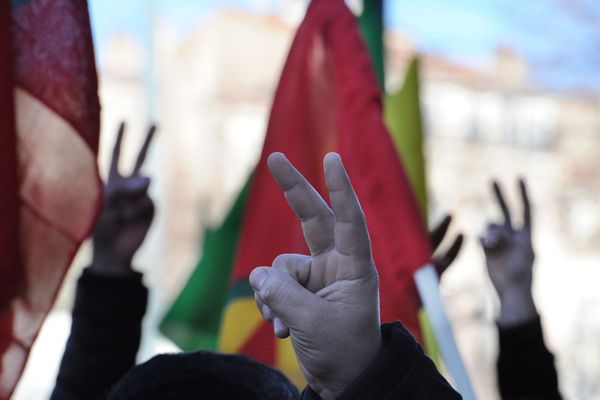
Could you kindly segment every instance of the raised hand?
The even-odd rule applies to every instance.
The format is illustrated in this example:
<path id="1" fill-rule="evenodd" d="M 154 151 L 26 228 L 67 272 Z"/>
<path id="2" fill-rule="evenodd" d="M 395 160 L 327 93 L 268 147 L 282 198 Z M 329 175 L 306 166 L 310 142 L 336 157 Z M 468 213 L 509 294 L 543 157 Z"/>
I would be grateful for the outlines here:
<path id="1" fill-rule="evenodd" d="M 140 174 L 140 170 L 144 162 L 150 144 L 155 132 L 155 126 L 151 126 L 139 153 L 133 171 L 130 175 L 121 175 L 118 167 L 125 124 L 121 123 L 115 144 L 108 178 L 104 190 L 104 200 L 103 207 L 93 234 L 93 260 L 90 268 L 96 272 L 107 274 L 118 274 L 130 272 L 132 258 L 142 243 L 152 222 L 154 214 L 154 204 L 148 195 L 149 178 Z"/>
<path id="2" fill-rule="evenodd" d="M 446 269 L 453 263 L 461 249 L 464 239 L 463 234 L 458 234 L 449 248 L 445 252 L 439 253 L 438 249 L 446 234 L 453 217 L 448 214 L 444 218 L 430 233 L 430 240 L 432 251 L 434 252 L 433 263 L 440 277 Z"/>
<path id="3" fill-rule="evenodd" d="M 524 180 L 519 180 L 519 185 L 523 206 L 523 226 L 519 229 L 515 228 L 512 221 L 511 214 L 498 183 L 493 182 L 493 189 L 495 196 L 503 215 L 504 221 L 498 224 L 490 223 L 480 239 L 484 252 L 489 276 L 499 296 L 501 304 L 500 316 L 498 321 L 501 326 L 513 326 L 529 320 L 537 315 L 531 292 L 532 280 L 532 270 L 534 259 L 534 254 L 531 237 L 531 210 L 526 186 Z"/>
<path id="4" fill-rule="evenodd" d="M 371 254 L 370 241 L 364 214 L 338 154 L 328 153 L 324 160 L 324 170 L 331 206 L 331 209 L 310 184 L 281 153 L 272 153 L 267 162 L 272 175 L 285 194 L 287 201 L 300 220 L 311 255 L 287 254 L 278 256 L 271 267 L 258 267 L 251 272 L 250 279 L 259 309 L 266 319 L 273 320 L 275 333 L 279 338 L 290 336 L 303 372 L 312 388 L 324 399 L 333 398 L 369 366 L 381 348 L 378 287 L 378 276 Z"/>

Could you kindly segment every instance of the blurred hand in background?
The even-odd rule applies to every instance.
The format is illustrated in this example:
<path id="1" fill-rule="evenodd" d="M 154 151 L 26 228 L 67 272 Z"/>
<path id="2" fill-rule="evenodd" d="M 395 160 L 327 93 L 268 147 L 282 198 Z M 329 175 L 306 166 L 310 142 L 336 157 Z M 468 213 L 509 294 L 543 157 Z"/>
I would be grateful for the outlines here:
<path id="1" fill-rule="evenodd" d="M 447 232 L 452 220 L 452 216 L 448 213 L 437 226 L 433 228 L 430 234 L 430 241 L 432 252 L 434 253 L 433 262 L 440 277 L 454 261 L 458 255 L 462 246 L 464 239 L 464 235 L 461 233 L 457 235 L 452 244 L 446 251 L 441 251 L 439 247 L 443 240 Z"/>
<path id="2" fill-rule="evenodd" d="M 520 229 L 515 227 L 512 220 L 510 211 L 498 183 L 493 181 L 493 191 L 503 216 L 503 220 L 498 223 L 489 223 L 480 240 L 485 255 L 488 273 L 493 284 L 499 296 L 501 307 L 498 323 L 501 327 L 512 327 L 531 320 L 538 315 L 533 300 L 531 291 L 532 285 L 532 270 L 535 257 L 531 237 L 531 210 L 526 185 L 522 179 L 518 183 L 522 201 L 523 213 L 523 221 Z"/>
<path id="3" fill-rule="evenodd" d="M 143 242 L 153 220 L 155 208 L 154 204 L 148 193 L 150 178 L 139 174 L 156 129 L 155 125 L 150 127 L 138 156 L 133 170 L 130 175 L 124 175 L 119 172 L 119 162 L 123 137 L 125 129 L 125 124 L 121 122 L 115 143 L 108 177 L 104 190 L 104 200 L 102 209 L 93 234 L 93 259 L 90 269 L 97 273 L 110 274 L 121 274 L 130 272 L 132 258 Z"/>

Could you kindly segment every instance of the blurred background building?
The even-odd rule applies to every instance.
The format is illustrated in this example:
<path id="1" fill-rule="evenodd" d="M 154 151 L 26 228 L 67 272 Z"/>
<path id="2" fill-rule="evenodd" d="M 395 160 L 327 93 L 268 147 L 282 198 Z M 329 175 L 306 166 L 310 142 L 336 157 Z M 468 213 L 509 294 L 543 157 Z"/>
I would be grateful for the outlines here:
<path id="1" fill-rule="evenodd" d="M 445 2 L 441 1 L 389 0 L 386 9 L 387 88 L 392 90 L 401 84 L 410 58 L 421 56 L 422 78 L 421 86 L 426 128 L 426 151 L 432 225 L 447 211 L 454 215 L 453 231 L 464 231 L 468 239 L 458 259 L 443 277 L 441 289 L 460 345 L 479 398 L 497 399 L 494 374 L 497 345 L 495 329 L 496 297 L 486 272 L 478 237 L 489 220 L 499 216 L 491 195 L 490 182 L 493 177 L 503 182 L 516 211 L 521 209 L 515 189 L 517 176 L 526 177 L 534 207 L 535 271 L 535 296 L 544 324 L 548 345 L 556 354 L 561 386 L 566 399 L 600 399 L 600 223 L 600 79 L 589 67 L 599 60 L 600 45 L 593 27 L 600 8 L 584 1 L 534 0 L 528 9 L 501 0 Z M 153 179 L 152 192 L 158 207 L 157 219 L 135 263 L 144 274 L 152 295 L 140 360 L 147 359 L 156 352 L 174 348 L 156 332 L 159 320 L 198 260 L 203 229 L 219 223 L 259 157 L 273 93 L 290 44 L 305 7 L 305 0 L 204 2 L 193 7 L 183 1 L 114 1 L 89 0 L 97 50 L 102 108 L 101 169 L 105 172 L 119 120 L 128 121 L 124 168 L 131 162 L 150 121 L 156 121 L 160 129 L 145 170 Z M 74 283 L 89 259 L 89 247 L 84 247 L 75 261 L 55 308 L 44 327 L 14 399 L 42 398 L 50 391 L 68 330 Z M 489 37 L 476 51 L 453 43 L 469 35 Z M 445 18 L 453 34 L 441 41 L 435 38 L 446 33 L 433 26 Z M 550 34 L 536 17 L 546 15 L 558 20 Z M 508 22 L 520 25 L 527 33 L 519 36 L 512 27 L 498 28 Z M 595 48 L 581 40 L 583 33 L 595 35 Z M 584 31 L 573 34 L 572 20 Z M 352 8 L 360 9 L 360 1 L 351 1 Z M 590 65 L 572 64 L 585 59 Z"/>

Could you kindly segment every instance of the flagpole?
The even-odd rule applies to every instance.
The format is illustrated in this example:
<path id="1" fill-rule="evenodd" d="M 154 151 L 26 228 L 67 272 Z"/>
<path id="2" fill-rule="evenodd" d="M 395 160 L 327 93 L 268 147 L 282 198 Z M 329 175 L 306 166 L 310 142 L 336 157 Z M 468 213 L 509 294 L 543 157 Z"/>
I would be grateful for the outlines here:
<path id="1" fill-rule="evenodd" d="M 451 325 L 446 313 L 444 307 L 439 291 L 439 279 L 436 270 L 432 264 L 427 264 L 415 272 L 414 277 L 423 304 L 428 314 L 432 328 L 445 363 L 453 379 L 455 387 L 463 397 L 464 400 L 475 400 L 476 398 L 469 377 L 462 359 L 452 331 Z"/>

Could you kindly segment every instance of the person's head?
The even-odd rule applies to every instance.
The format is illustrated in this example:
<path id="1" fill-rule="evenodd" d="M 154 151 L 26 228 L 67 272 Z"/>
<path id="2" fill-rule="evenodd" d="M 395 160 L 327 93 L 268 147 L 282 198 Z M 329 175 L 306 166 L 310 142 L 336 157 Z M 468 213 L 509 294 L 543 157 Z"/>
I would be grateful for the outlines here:
<path id="1" fill-rule="evenodd" d="M 299 392 L 295 387 L 281 372 L 241 355 L 227 355 L 203 351 L 189 353 L 179 353 L 158 355 L 128 371 L 115 386 L 108 397 L 109 400 L 196 400 L 205 399 L 228 400 L 232 399 L 260 400 L 295 400 L 299 398 Z"/>

